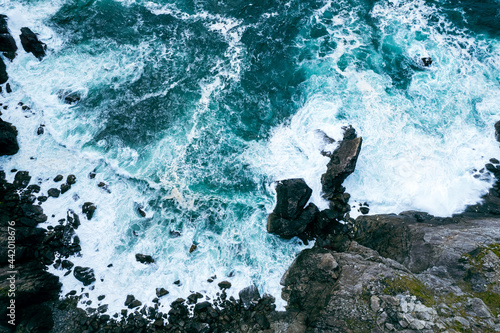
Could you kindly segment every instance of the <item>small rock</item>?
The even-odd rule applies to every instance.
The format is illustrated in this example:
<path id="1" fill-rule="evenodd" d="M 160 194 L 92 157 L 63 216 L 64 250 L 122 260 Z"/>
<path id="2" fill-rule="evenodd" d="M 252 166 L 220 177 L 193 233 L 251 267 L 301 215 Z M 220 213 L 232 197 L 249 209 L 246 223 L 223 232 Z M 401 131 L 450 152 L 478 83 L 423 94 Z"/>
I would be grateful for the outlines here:
<path id="1" fill-rule="evenodd" d="M 37 135 L 41 135 L 44 134 L 44 127 L 40 126 L 39 126 L 37 130 Z"/>
<path id="2" fill-rule="evenodd" d="M 370 299 L 370 306 L 373 311 L 376 312 L 380 309 L 380 300 L 377 296 L 373 295 L 372 295 Z"/>
<path id="3" fill-rule="evenodd" d="M 219 288 L 223 289 L 227 289 L 231 288 L 231 283 L 227 281 L 223 281 L 218 284 Z"/>
<path id="4" fill-rule="evenodd" d="M 135 296 L 131 295 L 127 295 L 124 305 L 128 307 L 129 307 L 130 304 L 135 300 Z"/>
<path id="5" fill-rule="evenodd" d="M 156 288 L 156 293 L 157 297 L 161 297 L 166 295 L 170 293 L 165 289 L 163 288 Z"/>
<path id="6" fill-rule="evenodd" d="M 58 182 L 62 180 L 63 178 L 63 176 L 61 175 L 57 175 L 53 180 L 54 182 Z"/>
<path id="7" fill-rule="evenodd" d="M 68 174 L 67 180 L 67 184 L 72 185 L 76 183 L 76 176 L 71 174 L 69 176 Z"/>
<path id="8" fill-rule="evenodd" d="M 190 253 L 194 252 L 197 248 L 197 245 L 193 244 L 193 246 L 192 244 L 189 250 L 189 254 Z"/>
<path id="9" fill-rule="evenodd" d="M 135 257 L 138 262 L 145 264 L 150 264 L 155 262 L 155 260 L 150 255 L 136 254 Z"/>
<path id="10" fill-rule="evenodd" d="M 85 214 L 86 214 L 88 220 L 91 220 L 96 209 L 96 206 L 91 202 L 87 202 L 83 204 L 82 209 L 82 213 Z"/>
<path id="11" fill-rule="evenodd" d="M 370 208 L 363 206 L 359 208 L 360 212 L 365 215 L 369 213 L 369 209 Z"/>
<path id="12" fill-rule="evenodd" d="M 60 190 L 55 188 L 52 188 L 48 190 L 48 193 L 47 191 L 49 197 L 53 197 L 55 198 L 59 197 L 60 194 Z"/>
<path id="13" fill-rule="evenodd" d="M 91 284 L 96 281 L 93 269 L 88 267 L 86 267 L 76 266 L 74 269 L 73 274 L 77 280 L 81 281 L 84 285 L 85 286 L 87 286 Z"/>
<path id="14" fill-rule="evenodd" d="M 421 59 L 425 67 L 427 67 L 431 66 L 431 65 L 433 61 L 431 57 L 425 57 L 421 58 Z"/>
<path id="15" fill-rule="evenodd" d="M 71 185 L 64 183 L 66 184 L 62 184 L 60 188 L 61 194 L 63 194 L 68 191 L 71 187 Z"/>

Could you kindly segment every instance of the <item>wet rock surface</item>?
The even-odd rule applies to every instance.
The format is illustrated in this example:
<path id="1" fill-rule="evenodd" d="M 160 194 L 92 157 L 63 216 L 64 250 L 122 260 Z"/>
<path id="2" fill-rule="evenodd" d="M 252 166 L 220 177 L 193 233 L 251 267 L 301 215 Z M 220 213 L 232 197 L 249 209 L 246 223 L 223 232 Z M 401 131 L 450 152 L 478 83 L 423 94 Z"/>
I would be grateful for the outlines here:
<path id="1" fill-rule="evenodd" d="M 45 43 L 41 42 L 38 38 L 36 34 L 27 27 L 22 27 L 20 37 L 23 48 L 26 52 L 31 53 L 39 60 L 41 60 L 45 57 L 46 53 L 45 53 L 47 48 Z"/>
<path id="2" fill-rule="evenodd" d="M 17 129 L 10 123 L 4 121 L 0 118 L 0 156 L 7 155 L 12 155 L 16 154 L 19 150 L 19 146 L 17 140 Z M 1 63 L 0 66 L 1 68 Z"/>

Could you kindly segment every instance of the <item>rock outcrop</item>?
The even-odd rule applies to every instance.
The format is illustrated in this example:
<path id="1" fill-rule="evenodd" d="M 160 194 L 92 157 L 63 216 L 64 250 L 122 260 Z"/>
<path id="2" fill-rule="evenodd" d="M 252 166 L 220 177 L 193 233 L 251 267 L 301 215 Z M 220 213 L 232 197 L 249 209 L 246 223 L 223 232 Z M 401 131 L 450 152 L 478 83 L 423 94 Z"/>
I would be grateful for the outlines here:
<path id="1" fill-rule="evenodd" d="M 27 53 L 32 53 L 38 60 L 42 60 L 44 56 L 45 58 L 47 48 L 45 43 L 41 42 L 38 38 L 36 34 L 27 27 L 21 28 L 21 33 L 20 37 L 22 45 L 24 49 Z"/>
<path id="2" fill-rule="evenodd" d="M 11 124 L 0 119 L 0 156 L 7 155 L 13 155 L 17 153 L 19 149 L 19 146 L 17 140 L 17 129 Z"/>
<path id="3" fill-rule="evenodd" d="M 10 33 L 8 29 L 7 20 L 7 16 L 0 14 L 0 50 L 8 59 L 13 60 L 15 57 L 17 49 L 17 46 L 14 39 Z M 0 79 L 0 85 L 2 83 Z"/>
<path id="4" fill-rule="evenodd" d="M 308 225 L 315 220 L 318 210 L 314 204 L 310 204 L 304 208 L 312 193 L 312 191 L 303 179 L 286 179 L 288 180 L 279 181 L 276 188 L 277 196 L 277 201 L 275 209 L 268 217 L 267 228 L 268 232 L 277 234 L 284 238 L 291 238 L 299 235 L 303 233 Z"/>
<path id="5" fill-rule="evenodd" d="M 357 136 L 355 130 L 350 126 L 344 129 L 344 136 L 338 147 L 333 153 L 327 166 L 327 171 L 323 174 L 321 179 L 323 194 L 326 199 L 333 201 L 338 194 L 344 192 L 342 184 L 347 177 L 354 172 L 358 157 L 361 150 L 362 138 Z"/>

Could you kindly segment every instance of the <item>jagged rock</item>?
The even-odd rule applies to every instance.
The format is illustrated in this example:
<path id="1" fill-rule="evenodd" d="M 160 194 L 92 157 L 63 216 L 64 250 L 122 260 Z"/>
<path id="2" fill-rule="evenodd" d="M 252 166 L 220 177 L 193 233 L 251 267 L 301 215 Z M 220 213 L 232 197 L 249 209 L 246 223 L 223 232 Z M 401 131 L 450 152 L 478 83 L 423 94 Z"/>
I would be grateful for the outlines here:
<path id="1" fill-rule="evenodd" d="M 321 179 L 323 194 L 326 199 L 330 200 L 338 193 L 344 191 L 340 191 L 343 181 L 354 171 L 361 148 L 362 142 L 362 138 L 357 136 L 352 126 L 345 129 L 344 136 L 337 149 L 333 152 L 330 160 L 327 166 L 327 170 L 325 174 L 323 174 Z"/>
<path id="2" fill-rule="evenodd" d="M 138 262 L 145 264 L 150 264 L 155 262 L 155 260 L 151 257 L 153 256 L 141 254 L 136 254 L 135 257 Z"/>
<path id="3" fill-rule="evenodd" d="M 73 274 L 77 280 L 81 281 L 84 285 L 85 286 L 87 286 L 91 284 L 96 281 L 94 273 L 94 269 L 87 267 L 76 266 L 74 269 Z"/>
<path id="4" fill-rule="evenodd" d="M 0 118 L 0 156 L 8 155 L 12 155 L 16 154 L 19 150 L 19 146 L 17 140 L 17 135 L 18 133 L 16 128 L 10 123 L 4 121 Z"/>
<path id="5" fill-rule="evenodd" d="M 303 208 L 311 196 L 312 191 L 303 179 L 286 179 L 288 180 L 279 181 L 276 188 L 277 196 L 277 202 L 275 208 L 268 218 L 267 227 L 268 232 L 277 234 L 285 238 L 291 238 L 304 232 L 308 225 L 313 222 L 318 212 L 318 208 L 312 203 L 308 205 L 306 209 Z"/>
<path id="6" fill-rule="evenodd" d="M 261 297 L 257 287 L 254 285 L 249 286 L 243 289 L 239 292 L 239 297 L 244 307 L 247 308 L 252 304 L 256 304 Z"/>
<path id="7" fill-rule="evenodd" d="M 31 53 L 39 60 L 41 60 L 45 57 L 46 45 L 38 39 L 35 33 L 26 27 L 21 28 L 21 33 L 20 37 L 21 41 L 23 47 L 26 52 Z"/>
<path id="8" fill-rule="evenodd" d="M 88 220 L 91 220 L 96 209 L 96 207 L 93 203 L 89 202 L 85 202 L 82 207 L 82 213 L 85 214 Z"/>
<path id="9" fill-rule="evenodd" d="M 167 295 L 169 293 L 166 289 L 162 288 L 156 288 L 156 293 L 157 297 L 161 297 Z"/>

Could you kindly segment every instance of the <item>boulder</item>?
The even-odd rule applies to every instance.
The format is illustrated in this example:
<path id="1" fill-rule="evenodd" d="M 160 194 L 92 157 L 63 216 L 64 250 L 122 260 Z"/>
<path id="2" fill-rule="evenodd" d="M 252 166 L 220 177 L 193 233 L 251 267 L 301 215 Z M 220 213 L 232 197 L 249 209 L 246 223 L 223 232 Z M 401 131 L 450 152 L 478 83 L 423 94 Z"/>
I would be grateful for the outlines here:
<path id="1" fill-rule="evenodd" d="M 239 297 L 244 307 L 247 308 L 252 304 L 256 304 L 261 297 L 257 287 L 254 285 L 249 286 L 243 289 L 239 292 Z"/>
<path id="2" fill-rule="evenodd" d="M 275 208 L 268 218 L 267 227 L 268 232 L 277 234 L 284 238 L 291 238 L 300 235 L 310 223 L 314 221 L 318 212 L 318 208 L 313 204 L 309 204 L 304 210 L 304 208 L 312 193 L 312 191 L 303 179 L 286 179 L 288 180 L 279 181 L 276 188 L 277 196 L 277 202 Z"/>
<path id="3" fill-rule="evenodd" d="M 495 137 L 498 142 L 500 142 L 500 121 L 496 122 L 494 126 L 495 128 Z"/>
<path id="4" fill-rule="evenodd" d="M 227 289 L 231 288 L 231 283 L 227 281 L 223 281 L 218 284 L 219 288 L 223 289 Z"/>
<path id="5" fill-rule="evenodd" d="M 82 213 L 86 215 L 88 220 L 91 220 L 96 209 L 96 207 L 93 203 L 89 202 L 85 202 L 82 207 Z"/>
<path id="6" fill-rule="evenodd" d="M 337 149 L 333 152 L 329 162 L 327 165 L 327 171 L 323 174 L 321 179 L 323 194 L 326 199 L 330 200 L 338 193 L 343 191 L 341 186 L 344 180 L 354 171 L 361 148 L 362 142 L 362 138 L 357 136 L 353 127 L 345 128 L 344 136 Z"/>
<path id="7" fill-rule="evenodd" d="M 0 156 L 8 155 L 12 155 L 16 154 L 19 150 L 19 146 L 17 140 L 17 135 L 18 133 L 16 128 L 11 124 L 0 119 Z"/>
<path id="8" fill-rule="evenodd" d="M 91 284 L 96 281 L 95 274 L 94 276 L 94 271 L 92 268 L 86 267 L 76 266 L 73 273 L 74 277 L 78 280 L 82 282 L 84 286 L 87 286 Z"/>
<path id="9" fill-rule="evenodd" d="M 31 53 L 37 58 L 41 60 L 45 57 L 46 45 L 38 39 L 37 35 L 28 28 L 26 27 L 21 28 L 21 33 L 20 37 L 21 41 L 23 47 L 26 52 Z"/>
<path id="10" fill-rule="evenodd" d="M 156 261 L 152 258 L 153 257 L 149 255 L 139 254 L 139 253 L 135 255 L 136 260 L 141 263 L 146 264 L 150 264 L 155 262 Z"/>
<path id="11" fill-rule="evenodd" d="M 268 232 L 276 234 L 284 238 L 290 238 L 301 235 L 306 229 L 310 224 L 314 222 L 319 212 L 318 207 L 311 202 L 296 219 L 287 219 L 279 217 L 275 213 L 270 214 L 268 218 L 267 229 Z"/>

